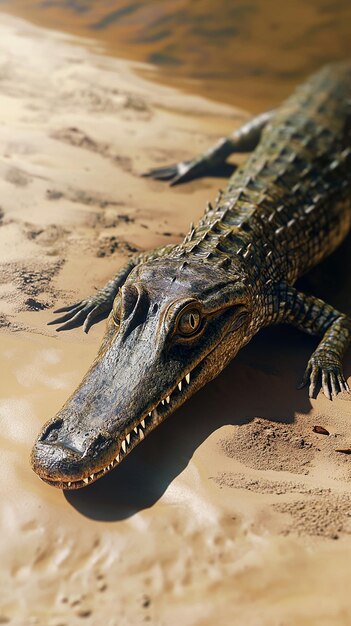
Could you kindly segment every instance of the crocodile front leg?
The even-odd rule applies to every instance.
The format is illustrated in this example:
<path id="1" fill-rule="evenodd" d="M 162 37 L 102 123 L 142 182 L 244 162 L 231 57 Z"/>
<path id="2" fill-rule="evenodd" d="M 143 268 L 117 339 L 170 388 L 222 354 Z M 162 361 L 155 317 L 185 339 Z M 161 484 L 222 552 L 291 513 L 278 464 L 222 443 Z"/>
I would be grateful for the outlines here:
<path id="1" fill-rule="evenodd" d="M 268 111 L 251 119 L 240 127 L 227 137 L 220 140 L 206 152 L 191 160 L 159 168 L 154 168 L 142 175 L 159 180 L 170 180 L 170 185 L 173 186 L 180 183 L 185 182 L 197 177 L 210 174 L 215 168 L 224 163 L 229 156 L 234 153 L 241 153 L 250 152 L 254 150 L 259 142 L 263 130 L 266 125 L 272 118 L 274 111 Z"/>
<path id="2" fill-rule="evenodd" d="M 309 360 L 300 388 L 309 384 L 309 396 L 314 398 L 321 382 L 324 394 L 330 400 L 341 391 L 349 392 L 350 388 L 344 377 L 342 363 L 342 359 L 351 341 L 351 319 L 318 298 L 301 293 L 293 288 L 282 285 L 279 289 L 278 301 L 279 307 L 279 312 L 275 321 L 292 324 L 301 330 L 312 335 L 322 335 L 321 341 Z"/>
<path id="3" fill-rule="evenodd" d="M 157 258 L 169 253 L 173 246 L 172 244 L 164 247 L 155 249 L 141 254 L 131 259 L 128 264 L 122 267 L 114 277 L 114 278 L 107 282 L 105 286 L 99 290 L 93 295 L 77 303 L 56 309 L 53 313 L 63 313 L 65 314 L 47 323 L 49 325 L 62 324 L 55 329 L 58 331 L 67 330 L 83 325 L 84 332 L 88 333 L 91 325 L 103 318 L 108 316 L 112 309 L 114 300 L 119 290 L 123 285 L 131 272 L 136 266 L 147 261 Z"/>

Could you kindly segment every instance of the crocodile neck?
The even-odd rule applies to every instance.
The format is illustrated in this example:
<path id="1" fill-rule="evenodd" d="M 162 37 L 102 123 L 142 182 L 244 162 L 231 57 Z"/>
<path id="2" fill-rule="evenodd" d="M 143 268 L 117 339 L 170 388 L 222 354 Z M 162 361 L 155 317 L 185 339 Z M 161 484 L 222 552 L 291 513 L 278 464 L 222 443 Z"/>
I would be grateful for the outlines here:
<path id="1" fill-rule="evenodd" d="M 350 65 L 323 68 L 279 108 L 268 124 L 254 153 L 233 175 L 225 191 L 219 195 L 214 206 L 208 205 L 205 214 L 196 227 L 192 227 L 182 244 L 138 256 L 138 261 L 124 269 L 92 301 L 112 307 L 104 339 L 97 358 L 77 390 L 57 415 L 44 428 L 32 453 L 33 467 L 43 479 L 59 487 L 78 488 L 98 478 L 118 464 L 142 439 L 205 384 L 214 378 L 262 326 L 277 322 L 293 323 L 310 334 L 323 334 L 323 339 L 306 371 L 305 380 L 311 380 L 310 392 L 313 396 L 321 368 L 323 389 L 328 396 L 328 377 L 334 394 L 338 383 L 340 390 L 348 389 L 339 362 L 351 340 L 351 323 L 344 315 L 319 300 L 300 293 L 291 286 L 296 279 L 337 247 L 350 228 L 351 148 Z M 73 305 L 72 320 L 82 312 L 79 304 Z"/>

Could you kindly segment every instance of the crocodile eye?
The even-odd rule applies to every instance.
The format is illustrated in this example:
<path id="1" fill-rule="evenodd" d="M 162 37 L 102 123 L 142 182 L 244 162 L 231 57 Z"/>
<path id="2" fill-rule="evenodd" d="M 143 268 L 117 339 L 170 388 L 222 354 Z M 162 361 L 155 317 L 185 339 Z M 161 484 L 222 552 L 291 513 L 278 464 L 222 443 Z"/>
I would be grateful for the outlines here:
<path id="1" fill-rule="evenodd" d="M 189 309 L 181 315 L 178 321 L 178 330 L 181 334 L 185 336 L 189 336 L 195 333 L 198 329 L 200 325 L 201 321 L 201 317 L 200 312 L 196 309 Z"/>
<path id="2" fill-rule="evenodd" d="M 115 325 L 119 327 L 121 322 L 122 307 L 122 303 L 120 295 L 117 295 L 114 301 L 112 313 L 112 318 Z"/>

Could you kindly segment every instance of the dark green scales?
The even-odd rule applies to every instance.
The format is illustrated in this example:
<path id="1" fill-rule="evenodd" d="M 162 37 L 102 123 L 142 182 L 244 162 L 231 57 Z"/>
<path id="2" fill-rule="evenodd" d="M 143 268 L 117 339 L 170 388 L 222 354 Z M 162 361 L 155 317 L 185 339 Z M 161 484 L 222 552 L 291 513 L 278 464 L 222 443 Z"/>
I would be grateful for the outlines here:
<path id="1" fill-rule="evenodd" d="M 247 342 L 265 325 L 286 322 L 322 339 L 309 361 L 303 383 L 310 383 L 310 395 L 314 396 L 320 383 L 328 399 L 349 388 L 342 372 L 342 358 L 351 338 L 351 320 L 321 300 L 298 292 L 293 286 L 297 279 L 333 251 L 348 233 L 351 223 L 351 65 L 346 63 L 326 67 L 313 76 L 276 110 L 257 116 L 195 161 L 152 170 L 148 175 L 158 179 L 170 179 L 174 184 L 208 172 L 234 152 L 253 152 L 244 165 L 235 171 L 224 192 L 219 195 L 214 206 L 209 205 L 197 226 L 193 226 L 183 242 L 137 256 L 94 296 L 76 305 L 61 309 L 65 314 L 53 323 L 62 322 L 61 331 L 83 323 L 85 331 L 102 314 L 109 314 L 107 330 L 97 358 L 80 386 L 59 413 L 46 424 L 33 449 L 32 464 L 39 476 L 51 484 L 63 488 L 79 488 L 98 478 L 118 464 L 138 442 L 203 385 L 216 376 Z"/>

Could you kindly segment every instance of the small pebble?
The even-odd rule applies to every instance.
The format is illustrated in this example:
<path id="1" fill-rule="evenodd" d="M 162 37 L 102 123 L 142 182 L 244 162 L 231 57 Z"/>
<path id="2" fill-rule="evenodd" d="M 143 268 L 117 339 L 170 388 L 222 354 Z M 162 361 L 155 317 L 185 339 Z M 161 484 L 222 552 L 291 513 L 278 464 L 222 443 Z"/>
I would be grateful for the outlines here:
<path id="1" fill-rule="evenodd" d="M 328 430 L 321 426 L 317 425 L 316 424 L 313 428 L 313 432 L 320 434 L 327 435 L 329 436 L 330 434 Z"/>

